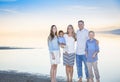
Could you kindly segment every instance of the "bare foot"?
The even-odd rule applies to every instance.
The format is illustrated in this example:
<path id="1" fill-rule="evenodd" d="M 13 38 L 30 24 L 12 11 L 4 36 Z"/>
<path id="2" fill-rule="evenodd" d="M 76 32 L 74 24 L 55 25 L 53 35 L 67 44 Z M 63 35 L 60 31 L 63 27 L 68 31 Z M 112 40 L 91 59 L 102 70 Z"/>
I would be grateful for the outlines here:
<path id="1" fill-rule="evenodd" d="M 94 82 L 94 80 L 93 79 L 89 79 L 89 82 Z"/>
<path id="2" fill-rule="evenodd" d="M 100 80 L 96 80 L 96 82 L 100 82 Z"/>
<path id="3" fill-rule="evenodd" d="M 89 79 L 87 79 L 87 82 L 89 82 Z"/>
<path id="4" fill-rule="evenodd" d="M 78 81 L 78 82 L 82 82 L 82 78 L 81 77 Z"/>
<path id="5" fill-rule="evenodd" d="M 69 82 L 73 82 L 71 79 Z"/>

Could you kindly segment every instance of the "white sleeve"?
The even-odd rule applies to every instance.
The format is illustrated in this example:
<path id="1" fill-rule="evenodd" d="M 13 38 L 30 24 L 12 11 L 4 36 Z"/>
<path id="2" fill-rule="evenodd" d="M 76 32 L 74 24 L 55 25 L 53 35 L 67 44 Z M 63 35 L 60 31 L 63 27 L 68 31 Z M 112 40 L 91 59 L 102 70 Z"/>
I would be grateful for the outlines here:
<path id="1" fill-rule="evenodd" d="M 86 38 L 88 41 L 89 37 L 89 32 L 86 28 Z"/>

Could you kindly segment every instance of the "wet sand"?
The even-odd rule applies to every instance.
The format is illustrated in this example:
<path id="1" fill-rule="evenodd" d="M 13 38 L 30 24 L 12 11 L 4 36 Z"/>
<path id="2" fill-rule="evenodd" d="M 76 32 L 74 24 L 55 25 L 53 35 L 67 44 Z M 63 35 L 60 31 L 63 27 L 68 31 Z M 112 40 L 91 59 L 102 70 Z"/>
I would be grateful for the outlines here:
<path id="1" fill-rule="evenodd" d="M 24 73 L 20 72 L 22 73 L 19 72 L 13 71 L 0 71 L 0 82 L 50 82 L 50 76 L 46 75 L 36 74 Z M 57 77 L 57 82 L 66 82 L 64 78 L 62 77 Z"/>

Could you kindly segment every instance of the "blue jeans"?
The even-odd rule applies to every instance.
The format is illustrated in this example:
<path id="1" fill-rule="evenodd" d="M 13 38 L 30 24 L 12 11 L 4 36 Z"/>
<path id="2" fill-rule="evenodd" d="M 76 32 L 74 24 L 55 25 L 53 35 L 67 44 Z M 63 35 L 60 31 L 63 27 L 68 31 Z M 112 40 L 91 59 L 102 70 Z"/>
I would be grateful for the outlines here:
<path id="1" fill-rule="evenodd" d="M 88 70 L 86 61 L 87 61 L 86 57 L 83 53 L 83 55 L 77 55 L 76 53 L 76 62 L 77 70 L 78 78 L 82 78 L 83 77 L 82 68 L 82 61 L 83 61 L 85 69 L 86 78 L 90 77 L 88 75 Z"/>

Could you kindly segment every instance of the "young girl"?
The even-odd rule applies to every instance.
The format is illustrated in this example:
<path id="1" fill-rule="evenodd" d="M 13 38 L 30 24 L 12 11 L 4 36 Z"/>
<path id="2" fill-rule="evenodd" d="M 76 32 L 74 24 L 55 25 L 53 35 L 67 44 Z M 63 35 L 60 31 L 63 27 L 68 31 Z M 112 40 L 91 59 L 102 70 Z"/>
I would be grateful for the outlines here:
<path id="1" fill-rule="evenodd" d="M 64 36 L 66 43 L 65 50 L 64 51 L 66 52 L 63 52 L 63 63 L 66 67 L 66 68 L 67 82 L 72 82 L 73 74 L 73 69 L 75 57 L 75 39 L 76 41 L 74 29 L 72 25 L 68 25 L 67 30 L 67 34 L 64 35 Z M 67 49 L 66 50 L 66 48 L 67 48 Z"/>
<path id="2" fill-rule="evenodd" d="M 57 68 L 57 64 L 61 63 L 60 62 L 60 50 L 57 36 L 57 27 L 54 25 L 52 25 L 51 28 L 50 33 L 48 37 L 48 45 L 50 54 L 51 68 L 50 70 L 51 82 L 56 82 L 56 78 Z"/>
<path id="3" fill-rule="evenodd" d="M 94 77 L 93 74 L 92 67 L 94 70 L 95 76 L 96 78 L 96 82 L 100 82 L 100 78 L 99 71 L 97 65 L 98 55 L 97 55 L 99 51 L 98 41 L 94 38 L 95 34 L 94 31 L 90 31 L 89 34 L 89 38 L 86 43 L 86 50 L 85 48 L 87 60 L 87 64 L 89 75 L 89 82 L 94 82 L 93 77 Z"/>

